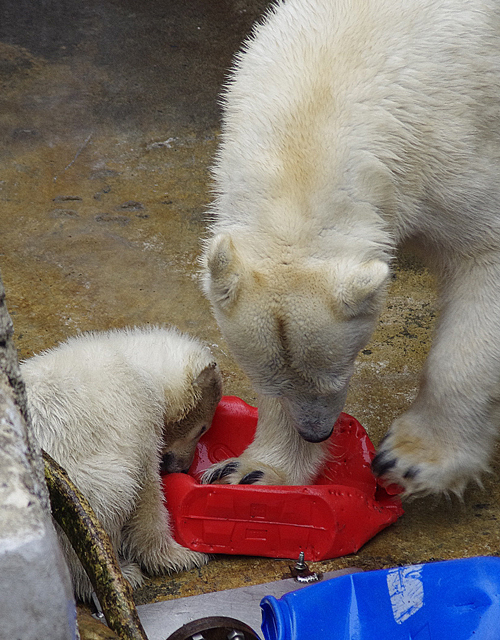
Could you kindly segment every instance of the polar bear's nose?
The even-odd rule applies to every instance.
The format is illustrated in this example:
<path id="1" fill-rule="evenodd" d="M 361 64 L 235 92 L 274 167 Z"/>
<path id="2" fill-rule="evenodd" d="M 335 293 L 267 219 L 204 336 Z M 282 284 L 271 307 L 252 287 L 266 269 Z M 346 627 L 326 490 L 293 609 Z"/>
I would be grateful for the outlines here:
<path id="1" fill-rule="evenodd" d="M 166 473 L 187 473 L 189 469 L 189 463 L 186 467 L 186 463 L 180 459 L 171 452 L 168 452 L 163 455 L 161 459 L 160 468 L 161 472 Z"/>
<path id="2" fill-rule="evenodd" d="M 344 399 L 343 395 L 328 397 L 298 398 L 282 398 L 281 401 L 283 408 L 294 426 L 302 438 L 308 442 L 315 443 L 319 443 L 324 441 L 330 437 L 333 431 L 335 423 L 341 411 L 343 405 Z"/>
<path id="3" fill-rule="evenodd" d="M 302 438 L 308 442 L 315 443 L 319 443 L 324 441 L 330 437 L 333 431 L 333 426 L 328 427 L 326 428 L 316 422 L 311 423 L 307 424 L 302 423 L 297 429 Z"/>
<path id="4" fill-rule="evenodd" d="M 304 411 L 296 412 L 298 411 L 289 412 L 295 427 L 302 438 L 308 442 L 314 443 L 318 443 L 322 442 L 330 437 L 333 431 L 336 419 L 336 415 L 330 410 L 309 408 Z"/>

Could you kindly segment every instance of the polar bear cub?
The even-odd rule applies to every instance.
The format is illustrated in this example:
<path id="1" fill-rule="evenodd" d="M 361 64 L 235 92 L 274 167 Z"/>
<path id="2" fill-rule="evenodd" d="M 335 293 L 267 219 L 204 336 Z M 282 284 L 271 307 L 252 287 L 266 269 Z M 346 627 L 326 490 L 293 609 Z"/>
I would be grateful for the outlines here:
<path id="1" fill-rule="evenodd" d="M 204 251 L 204 288 L 228 344 L 260 394 L 257 437 L 240 458 L 216 466 L 205 479 L 225 478 L 227 482 L 309 483 L 325 459 L 325 443 L 342 408 L 357 353 L 368 342 L 382 307 L 396 248 L 411 245 L 438 275 L 442 313 L 415 402 L 391 427 L 374 462 L 374 470 L 413 493 L 459 491 L 486 468 L 499 423 L 500 386 L 500 4 L 494 0 L 289 0 L 278 3 L 256 29 L 238 58 L 225 91 L 222 140 L 214 171 L 216 198 L 213 205 L 214 223 Z"/>
<path id="2" fill-rule="evenodd" d="M 79 335 L 22 363 L 21 370 L 26 387 L 29 408 L 36 440 L 66 471 L 88 500 L 107 533 L 121 562 L 124 574 L 135 587 L 143 581 L 141 567 L 151 574 L 186 569 L 204 564 L 208 556 L 184 548 L 174 541 L 169 529 L 169 516 L 161 490 L 160 467 L 167 472 L 187 471 L 192 461 L 198 439 L 209 428 L 221 394 L 221 375 L 210 350 L 199 342 L 171 328 L 141 327 Z M 87 600 L 93 588 L 71 547 L 60 531 L 62 543 L 68 559 L 77 596 Z"/>

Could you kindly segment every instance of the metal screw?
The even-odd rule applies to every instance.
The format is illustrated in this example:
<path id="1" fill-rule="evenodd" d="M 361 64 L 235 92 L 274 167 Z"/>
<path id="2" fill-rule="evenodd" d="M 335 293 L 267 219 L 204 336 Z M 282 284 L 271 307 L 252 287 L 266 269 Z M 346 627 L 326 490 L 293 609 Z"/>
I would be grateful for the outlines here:
<path id="1" fill-rule="evenodd" d="M 307 565 L 305 562 L 305 555 L 303 551 L 301 551 L 297 562 L 295 566 L 296 572 L 300 572 L 304 571 L 308 569 Z"/>
<path id="2" fill-rule="evenodd" d="M 195 633 L 191 638 L 191 640 L 205 640 L 204 636 L 200 633 Z"/>
<path id="3" fill-rule="evenodd" d="M 245 640 L 245 635 L 240 631 L 237 630 L 233 630 L 229 632 L 227 636 L 227 640 Z"/>
<path id="4" fill-rule="evenodd" d="M 290 567 L 292 577 L 298 582 L 305 584 L 318 581 L 322 579 L 322 573 L 313 572 L 309 570 L 308 566 L 305 562 L 305 555 L 303 551 L 301 551 L 298 560 L 295 565 Z"/>

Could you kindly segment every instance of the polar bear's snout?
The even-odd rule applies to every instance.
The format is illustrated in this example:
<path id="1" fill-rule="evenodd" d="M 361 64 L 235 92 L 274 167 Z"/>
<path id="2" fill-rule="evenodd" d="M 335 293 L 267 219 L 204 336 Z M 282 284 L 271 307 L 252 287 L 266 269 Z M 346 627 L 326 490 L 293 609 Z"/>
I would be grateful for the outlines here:
<path id="1" fill-rule="evenodd" d="M 191 461 L 190 460 L 186 461 L 176 457 L 172 452 L 167 452 L 162 456 L 160 468 L 162 473 L 188 473 L 190 467 Z"/>
<path id="2" fill-rule="evenodd" d="M 315 443 L 319 443 L 324 441 L 330 437 L 333 431 L 335 423 L 340 413 L 345 400 L 346 391 L 341 394 L 329 397 L 316 397 L 312 399 L 294 399 L 282 398 L 281 401 L 285 410 L 301 437 L 308 442 Z"/>
<path id="3" fill-rule="evenodd" d="M 329 421 L 326 426 L 313 417 L 305 420 L 298 428 L 299 433 L 304 440 L 311 443 L 319 443 L 324 441 L 330 437 L 334 429 Z"/>

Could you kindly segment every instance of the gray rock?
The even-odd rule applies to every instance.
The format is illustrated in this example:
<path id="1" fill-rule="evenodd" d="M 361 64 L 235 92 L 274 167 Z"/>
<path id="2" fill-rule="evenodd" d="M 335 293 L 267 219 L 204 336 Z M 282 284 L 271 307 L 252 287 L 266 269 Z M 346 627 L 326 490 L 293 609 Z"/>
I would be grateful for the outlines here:
<path id="1" fill-rule="evenodd" d="M 12 323 L 5 306 L 3 286 L 0 279 L 0 638 L 22 640 L 75 640 L 79 637 L 76 622 L 76 610 L 69 573 L 59 546 L 50 514 L 47 489 L 44 481 L 41 456 L 29 437 L 29 417 L 26 410 L 24 389 L 12 340 Z"/>

